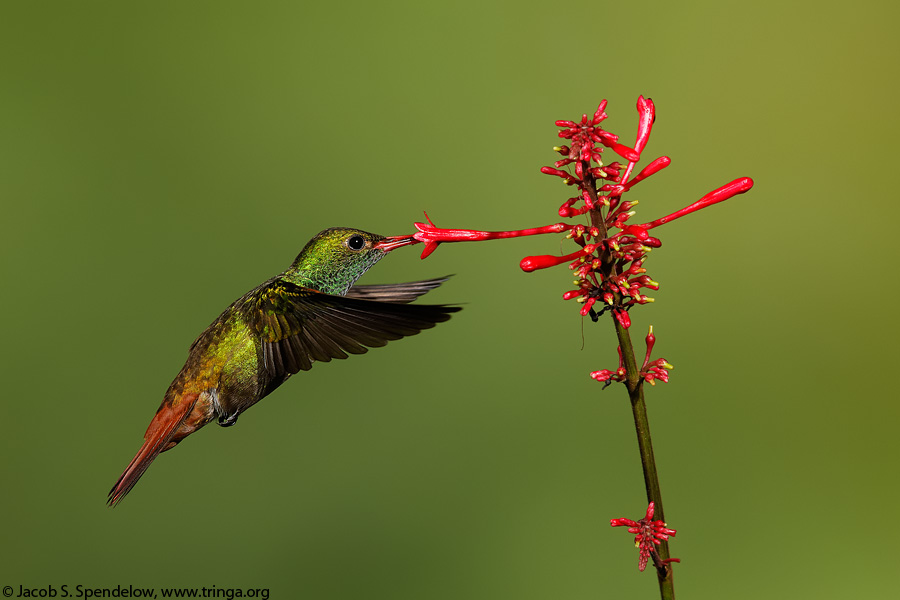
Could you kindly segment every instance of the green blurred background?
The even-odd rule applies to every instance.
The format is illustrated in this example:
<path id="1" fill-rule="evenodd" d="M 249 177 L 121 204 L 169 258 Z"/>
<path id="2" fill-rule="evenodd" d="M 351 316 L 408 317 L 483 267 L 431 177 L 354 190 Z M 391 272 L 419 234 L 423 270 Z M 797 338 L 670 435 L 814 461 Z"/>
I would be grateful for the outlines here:
<path id="1" fill-rule="evenodd" d="M 669 213 L 740 175 L 755 178 L 752 192 L 660 229 L 664 245 L 646 264 L 662 286 L 655 303 L 632 312 L 637 340 L 652 323 L 659 338 L 656 354 L 675 364 L 671 383 L 649 389 L 650 415 L 672 541 L 678 595 L 692 598 L 895 597 L 898 424 L 893 376 L 897 329 L 894 224 L 898 73 L 897 4 L 885 2 L 625 3 L 460 2 L 450 3 L 5 2 L 0 10 L 0 302 L 3 312 L 0 585 L 269 588 L 272 598 L 514 599 L 656 597 L 654 574 L 639 572 L 630 534 L 608 526 L 610 517 L 640 517 L 646 505 L 630 410 L 622 388 L 602 389 L 587 373 L 616 365 L 613 327 L 592 325 L 559 299 L 571 277 L 558 269 L 524 275 L 518 259 L 561 249 L 555 237 L 445 246 L 423 263 L 416 248 L 398 251 L 364 278 L 369 284 L 457 274 L 428 300 L 466 303 L 464 311 L 433 331 L 350 360 L 320 366 L 293 379 L 228 431 L 211 426 L 160 458 L 120 508 L 105 508 L 106 493 L 139 446 L 144 430 L 195 336 L 233 299 L 288 265 L 309 237 L 325 227 L 345 224 L 385 234 L 409 233 L 425 209 L 439 226 L 504 230 L 552 223 L 569 189 L 538 171 L 555 159 L 556 119 L 574 119 L 609 98 L 609 129 L 633 141 L 638 93 L 654 98 L 659 117 L 645 157 L 669 155 L 674 164 L 636 190 L 641 222 Z"/>

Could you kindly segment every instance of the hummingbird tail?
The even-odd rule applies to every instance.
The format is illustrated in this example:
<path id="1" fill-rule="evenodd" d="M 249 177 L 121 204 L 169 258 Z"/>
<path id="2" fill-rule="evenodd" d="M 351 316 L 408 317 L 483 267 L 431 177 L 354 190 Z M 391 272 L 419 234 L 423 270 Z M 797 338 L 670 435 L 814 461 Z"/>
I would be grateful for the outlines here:
<path id="1" fill-rule="evenodd" d="M 132 489 L 156 457 L 162 452 L 173 446 L 178 440 L 173 441 L 174 435 L 190 414 L 199 398 L 199 394 L 184 394 L 175 405 L 167 401 L 163 403 L 151 422 L 144 436 L 145 441 L 137 453 L 111 490 L 108 497 L 108 505 L 113 508 Z"/>

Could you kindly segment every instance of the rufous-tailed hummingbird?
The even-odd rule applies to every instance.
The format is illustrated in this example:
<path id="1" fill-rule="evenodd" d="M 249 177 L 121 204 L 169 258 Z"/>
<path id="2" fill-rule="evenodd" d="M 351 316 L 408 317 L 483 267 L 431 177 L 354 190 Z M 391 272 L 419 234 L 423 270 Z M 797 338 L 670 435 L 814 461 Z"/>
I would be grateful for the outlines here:
<path id="1" fill-rule="evenodd" d="M 415 334 L 449 319 L 458 306 L 408 304 L 443 283 L 446 278 L 399 284 L 352 286 L 361 275 L 393 249 L 417 242 L 412 236 L 386 237 L 350 228 L 330 228 L 313 237 L 286 271 L 258 286 L 231 304 L 191 345 L 187 361 L 166 392 L 165 397 L 144 436 L 145 442 L 111 490 L 107 503 L 114 507 L 134 486 L 155 458 L 214 419 L 222 426 L 234 425 L 239 415 L 285 382 L 294 373 L 310 369 L 315 361 L 325 362 L 367 352 L 367 347 L 383 347 L 388 341 Z"/>

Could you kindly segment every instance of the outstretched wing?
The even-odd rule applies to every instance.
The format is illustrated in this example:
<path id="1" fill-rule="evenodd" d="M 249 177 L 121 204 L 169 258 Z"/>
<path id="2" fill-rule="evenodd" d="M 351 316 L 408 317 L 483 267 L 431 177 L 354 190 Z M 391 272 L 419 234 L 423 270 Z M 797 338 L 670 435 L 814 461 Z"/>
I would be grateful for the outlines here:
<path id="1" fill-rule="evenodd" d="M 394 284 L 356 285 L 350 288 L 345 297 L 396 303 L 409 303 L 428 292 L 436 288 L 448 280 L 450 276 L 440 278 L 406 283 Z"/>
<path id="2" fill-rule="evenodd" d="M 276 279 L 257 289 L 251 301 L 248 323 L 259 337 L 262 345 L 265 367 L 274 378 L 310 369 L 314 361 L 328 362 L 332 359 L 345 359 L 350 354 L 363 354 L 370 347 L 384 346 L 389 341 L 416 334 L 450 318 L 451 313 L 458 311 L 459 307 L 440 305 L 420 305 L 359 299 L 331 295 Z M 434 280 L 417 284 L 432 284 L 430 290 L 440 284 Z"/>

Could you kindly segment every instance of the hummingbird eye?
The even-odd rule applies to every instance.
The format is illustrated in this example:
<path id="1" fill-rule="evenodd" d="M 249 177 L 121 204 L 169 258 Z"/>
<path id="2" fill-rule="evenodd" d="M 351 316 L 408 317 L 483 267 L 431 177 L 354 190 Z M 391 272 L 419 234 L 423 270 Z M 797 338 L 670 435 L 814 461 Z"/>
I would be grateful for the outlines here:
<path id="1" fill-rule="evenodd" d="M 365 241 L 363 237 L 357 234 L 356 234 L 347 239 L 347 246 L 352 250 L 357 251 L 362 249 L 365 245 Z"/>

